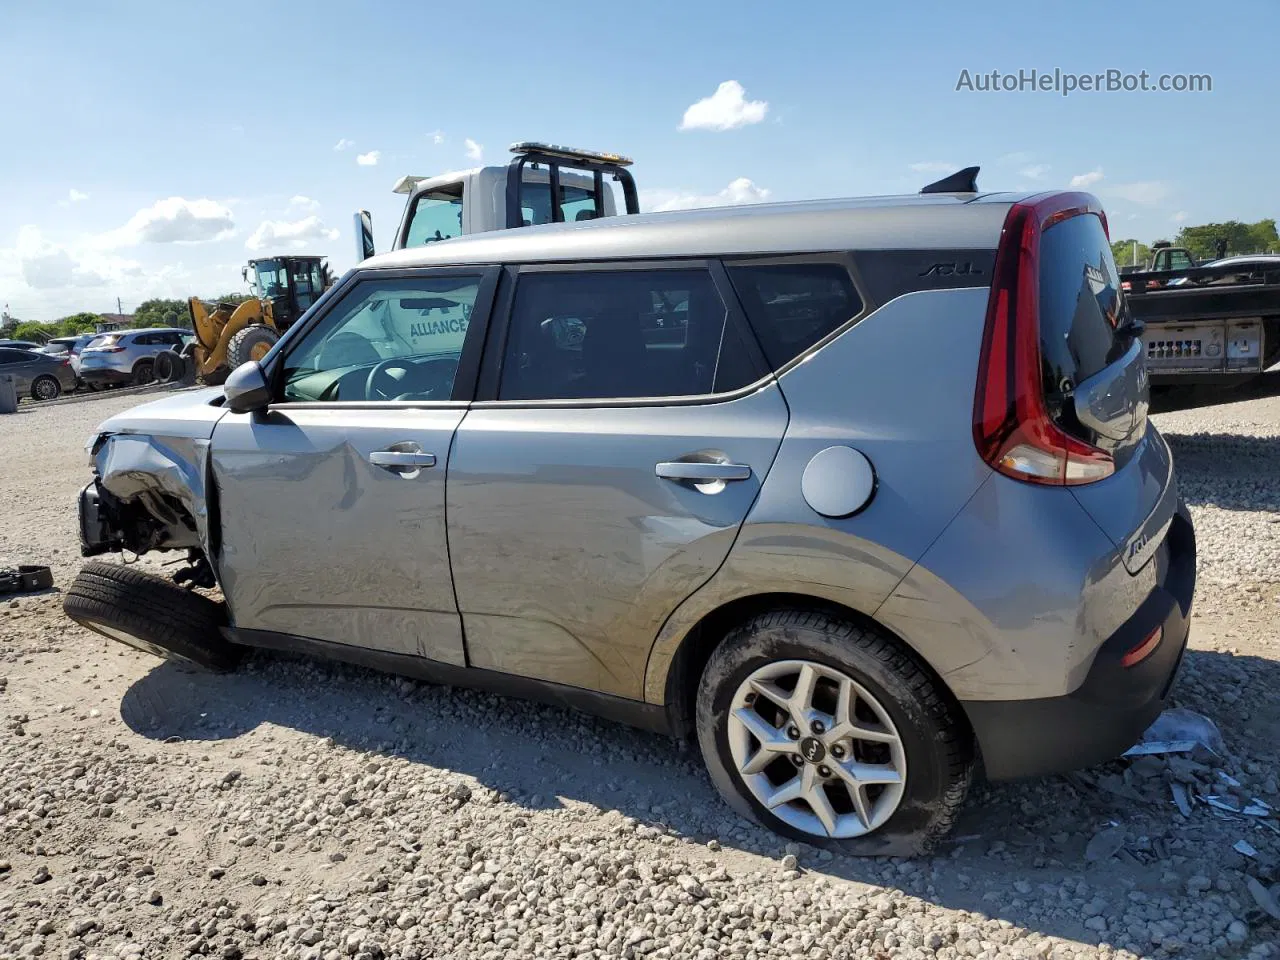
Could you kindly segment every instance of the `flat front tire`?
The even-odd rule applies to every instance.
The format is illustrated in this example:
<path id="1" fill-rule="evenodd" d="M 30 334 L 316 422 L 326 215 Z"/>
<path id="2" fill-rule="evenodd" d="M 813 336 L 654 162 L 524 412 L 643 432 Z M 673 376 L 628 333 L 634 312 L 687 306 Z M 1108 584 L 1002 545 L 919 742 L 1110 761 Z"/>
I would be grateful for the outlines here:
<path id="1" fill-rule="evenodd" d="M 241 657 L 242 649 L 226 640 L 219 629 L 224 621 L 222 605 L 158 576 L 124 565 L 92 561 L 86 564 L 67 592 L 64 601 L 64 611 L 69 618 L 90 630 L 139 650 L 164 658 L 192 663 L 213 671 L 222 672 L 234 669 Z"/>
<path id="2" fill-rule="evenodd" d="M 789 838 L 855 855 L 910 856 L 927 852 L 950 828 L 967 791 L 974 765 L 973 739 L 959 711 L 921 661 L 888 634 L 820 612 L 792 609 L 762 613 L 730 632 L 714 651 L 701 677 L 696 704 L 697 737 L 712 780 L 734 810 Z"/>

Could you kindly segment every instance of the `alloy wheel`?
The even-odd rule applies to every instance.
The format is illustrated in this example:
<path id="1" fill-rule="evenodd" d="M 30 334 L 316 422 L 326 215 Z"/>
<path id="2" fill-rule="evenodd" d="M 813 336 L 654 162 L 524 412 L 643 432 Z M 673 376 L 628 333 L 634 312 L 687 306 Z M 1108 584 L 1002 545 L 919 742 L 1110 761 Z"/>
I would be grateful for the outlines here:
<path id="1" fill-rule="evenodd" d="M 753 671 L 736 690 L 728 713 L 728 745 L 739 776 L 753 798 L 790 827 L 821 837 L 850 838 L 865 835 L 886 823 L 902 800 L 906 781 L 906 758 L 901 738 L 885 707 L 861 684 L 838 669 L 812 661 L 788 660 L 770 663 Z"/>

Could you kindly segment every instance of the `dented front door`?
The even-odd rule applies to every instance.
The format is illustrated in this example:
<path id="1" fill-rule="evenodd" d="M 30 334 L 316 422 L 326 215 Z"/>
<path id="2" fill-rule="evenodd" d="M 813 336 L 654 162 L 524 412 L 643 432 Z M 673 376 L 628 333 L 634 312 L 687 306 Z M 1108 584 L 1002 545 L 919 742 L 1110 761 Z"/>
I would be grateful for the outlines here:
<path id="1" fill-rule="evenodd" d="M 418 409 L 329 409 L 282 407 L 264 415 L 228 414 L 217 426 L 211 447 L 221 533 L 219 574 L 235 626 L 464 664 L 461 625 L 453 592 L 445 536 L 445 469 L 450 442 L 466 408 Z"/>

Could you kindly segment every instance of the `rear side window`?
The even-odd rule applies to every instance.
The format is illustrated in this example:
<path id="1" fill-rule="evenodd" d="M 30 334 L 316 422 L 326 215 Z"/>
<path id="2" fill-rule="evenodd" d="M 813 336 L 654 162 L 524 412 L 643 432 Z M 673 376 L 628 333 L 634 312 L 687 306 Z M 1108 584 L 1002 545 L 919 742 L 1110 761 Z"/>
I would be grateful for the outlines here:
<path id="1" fill-rule="evenodd" d="M 1079 214 L 1049 227 L 1041 237 L 1039 273 L 1039 308 L 1041 348 L 1046 398 L 1051 401 L 1070 395 L 1076 385 L 1094 375 L 1122 356 L 1131 344 L 1131 336 L 1116 332 L 1130 320 L 1109 244 L 1099 217 Z"/>
<path id="2" fill-rule="evenodd" d="M 770 366 L 776 370 L 796 357 L 859 314 L 863 307 L 846 268 L 836 263 L 790 263 L 780 264 L 728 266 L 729 274 Z"/>
<path id="3" fill-rule="evenodd" d="M 512 311 L 498 394 L 500 400 L 649 398 L 704 395 L 736 390 L 758 377 L 708 271 L 700 268 L 527 274 L 520 278 Z"/>

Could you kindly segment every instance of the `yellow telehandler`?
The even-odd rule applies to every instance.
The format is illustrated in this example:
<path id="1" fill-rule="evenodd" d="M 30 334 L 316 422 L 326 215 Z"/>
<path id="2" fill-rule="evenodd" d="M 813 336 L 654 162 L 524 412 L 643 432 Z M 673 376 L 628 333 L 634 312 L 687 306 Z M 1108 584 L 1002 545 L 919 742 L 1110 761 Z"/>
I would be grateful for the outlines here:
<path id="1" fill-rule="evenodd" d="M 227 302 L 211 303 L 192 296 L 188 302 L 195 338 L 182 352 L 168 351 L 157 356 L 153 368 L 155 378 L 161 382 L 187 378 L 203 380 L 207 384 L 221 384 L 231 370 L 250 360 L 260 360 L 281 336 L 335 281 L 324 257 L 317 256 L 277 256 L 252 260 L 241 271 L 256 295 L 239 303 Z"/>

